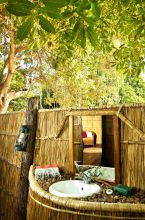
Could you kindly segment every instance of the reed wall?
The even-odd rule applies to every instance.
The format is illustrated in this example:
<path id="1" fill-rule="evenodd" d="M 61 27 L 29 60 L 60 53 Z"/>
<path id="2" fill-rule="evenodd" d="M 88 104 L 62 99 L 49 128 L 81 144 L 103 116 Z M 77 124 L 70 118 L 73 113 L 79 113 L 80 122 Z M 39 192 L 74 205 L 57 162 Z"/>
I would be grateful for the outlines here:
<path id="1" fill-rule="evenodd" d="M 42 111 L 40 110 L 38 114 L 38 119 L 36 135 L 36 141 L 34 163 L 38 165 L 55 164 L 59 166 L 64 168 L 64 170 L 68 170 L 69 165 L 68 154 L 68 120 L 67 120 L 60 136 L 56 140 L 55 137 L 56 135 L 60 129 L 64 119 L 67 112 L 68 111 L 62 110 L 50 110 Z"/>
<path id="2" fill-rule="evenodd" d="M 135 133 L 133 129 L 129 128 L 125 123 L 121 122 L 121 175 L 122 183 L 133 187 L 137 187 L 143 189 L 145 189 L 145 137 L 144 139 L 140 137 L 139 136 L 139 135 Z M 123 115 L 127 117 L 136 127 L 140 129 L 145 133 L 145 107 L 143 106 L 138 108 L 138 107 L 123 108 L 122 111 Z"/>
<path id="3" fill-rule="evenodd" d="M 17 135 L 18 135 L 20 126 L 21 126 L 25 119 L 25 114 L 20 112 L 18 113 L 0 114 L 0 219 L 3 220 L 9 219 L 10 220 L 17 220 L 18 209 L 19 187 L 19 180 L 21 165 L 21 153 L 16 153 L 14 149 L 14 147 Z"/>

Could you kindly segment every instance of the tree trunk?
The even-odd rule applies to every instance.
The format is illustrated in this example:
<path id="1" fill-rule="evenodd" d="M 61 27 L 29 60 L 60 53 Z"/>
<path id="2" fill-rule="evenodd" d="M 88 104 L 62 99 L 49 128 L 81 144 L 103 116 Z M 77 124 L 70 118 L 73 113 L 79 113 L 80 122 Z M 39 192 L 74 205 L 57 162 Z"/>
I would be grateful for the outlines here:
<path id="1" fill-rule="evenodd" d="M 35 144 L 35 140 L 37 124 L 37 113 L 39 105 L 39 100 L 35 98 L 31 98 L 29 101 L 28 105 L 28 109 L 26 113 L 26 125 L 28 125 L 30 129 L 29 133 L 29 137 L 28 139 L 26 152 L 23 152 L 22 155 L 21 170 L 20 177 L 19 196 L 19 201 L 18 199 L 19 205 L 18 220 L 26 220 L 27 206 L 28 191 L 29 189 L 28 175 L 30 166 L 31 165 L 33 164 L 33 160 Z"/>

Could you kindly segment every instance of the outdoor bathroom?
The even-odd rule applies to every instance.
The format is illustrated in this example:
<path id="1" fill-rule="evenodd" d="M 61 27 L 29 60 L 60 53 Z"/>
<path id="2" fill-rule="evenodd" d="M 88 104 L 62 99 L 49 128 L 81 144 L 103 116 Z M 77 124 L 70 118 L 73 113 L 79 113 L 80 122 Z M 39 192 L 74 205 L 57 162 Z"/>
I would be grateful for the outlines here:
<path id="1" fill-rule="evenodd" d="M 103 1 L 99 0 L 0 0 L 0 220 L 145 220 L 145 67 L 145 43 L 144 39 L 145 1 L 139 0 L 107 0 Z"/>
<path id="2" fill-rule="evenodd" d="M 145 212 L 144 207 L 144 159 L 144 141 L 140 139 L 145 135 L 140 131 L 145 128 L 138 118 L 144 119 L 144 105 L 125 106 L 121 108 L 118 106 L 110 108 L 76 109 L 69 110 L 65 109 L 39 110 L 35 117 L 37 117 L 37 126 L 32 128 L 36 129 L 30 149 L 28 144 L 26 151 L 14 151 L 15 141 L 20 129 L 21 125 L 25 124 L 31 111 L 27 113 L 12 113 L 0 115 L 1 127 L 1 139 L 2 147 L 0 153 L 0 168 L 3 172 L 0 178 L 1 194 L 0 198 L 2 202 L 0 212 L 4 219 L 16 220 L 22 213 L 26 215 L 28 220 L 51 219 L 57 220 L 66 219 L 94 219 L 106 219 L 109 215 L 113 220 L 115 217 L 121 219 L 124 217 L 132 219 L 144 219 Z M 32 167 L 26 168 L 29 173 L 29 186 L 23 185 L 21 179 L 25 180 L 23 171 L 26 161 L 31 164 L 26 160 L 32 149 L 32 145 L 34 147 Z M 115 178 L 113 182 L 99 177 L 98 172 L 98 167 L 104 167 L 114 169 L 114 174 Z M 83 144 L 82 131 L 93 131 L 96 135 L 96 144 L 84 146 Z M 70 184 L 62 187 L 70 194 L 65 197 L 66 191 L 59 195 L 54 193 L 58 190 L 58 185 L 52 185 L 61 183 Z M 74 191 L 79 190 L 74 187 L 81 187 L 81 192 L 86 193 L 92 192 L 92 196 L 87 194 L 84 198 L 81 194 L 77 199 L 76 193 L 73 198 Z M 28 201 L 24 199 L 24 189 L 28 194 Z M 91 148 L 100 149 L 100 153 L 98 158 L 98 151 L 92 151 Z M 86 184 L 82 174 L 87 175 L 88 177 Z M 76 168 L 74 161 L 78 161 L 77 162 L 80 173 Z M 12 213 L 6 211 L 11 207 Z M 138 161 L 138 166 L 134 165 L 136 160 Z M 44 176 L 43 170 L 48 169 Z M 86 158 L 87 153 L 89 159 L 85 162 Z M 139 190 L 134 194 L 133 189 Z M 72 185 L 76 180 L 78 184 Z M 85 148 L 89 149 L 86 153 Z M 12 175 L 3 175 L 8 173 Z M 124 194 L 118 194 L 119 191 Z"/>

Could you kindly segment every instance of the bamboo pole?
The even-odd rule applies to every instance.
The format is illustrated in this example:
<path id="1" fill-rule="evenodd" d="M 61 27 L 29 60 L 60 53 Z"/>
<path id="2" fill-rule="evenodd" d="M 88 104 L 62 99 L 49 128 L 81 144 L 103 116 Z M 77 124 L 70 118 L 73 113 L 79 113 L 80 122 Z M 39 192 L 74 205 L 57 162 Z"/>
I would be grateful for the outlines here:
<path id="1" fill-rule="evenodd" d="M 69 170 L 72 175 L 74 174 L 74 118 L 73 116 L 69 116 Z"/>

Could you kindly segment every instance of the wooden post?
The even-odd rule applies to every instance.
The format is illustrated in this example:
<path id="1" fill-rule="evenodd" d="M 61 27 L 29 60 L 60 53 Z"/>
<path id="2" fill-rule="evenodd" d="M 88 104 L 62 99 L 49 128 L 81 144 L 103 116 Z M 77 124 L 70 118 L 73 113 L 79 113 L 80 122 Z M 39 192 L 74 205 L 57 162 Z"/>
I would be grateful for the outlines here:
<path id="1" fill-rule="evenodd" d="M 28 104 L 28 108 L 26 112 L 26 125 L 30 126 L 29 127 L 29 134 L 26 152 L 23 152 L 22 154 L 22 158 L 20 176 L 19 194 L 18 203 L 18 219 L 22 220 L 26 220 L 27 208 L 27 202 L 29 186 L 28 177 L 29 169 L 31 164 L 33 164 L 33 160 L 35 144 L 35 140 L 37 124 L 37 115 L 39 103 L 38 99 L 34 98 L 33 98 L 29 100 Z"/>
<path id="2" fill-rule="evenodd" d="M 74 174 L 74 116 L 69 116 L 69 170 L 72 175 Z"/>
<path id="3" fill-rule="evenodd" d="M 115 184 L 119 184 L 121 180 L 120 179 L 120 141 L 119 126 L 119 118 L 117 116 L 113 116 L 113 120 L 114 136 L 114 159 L 115 175 Z"/>

